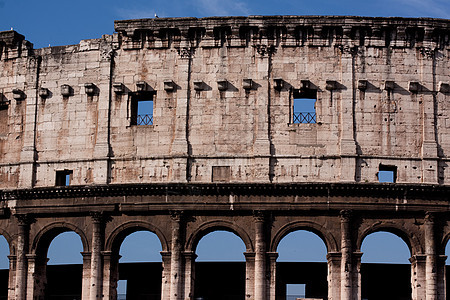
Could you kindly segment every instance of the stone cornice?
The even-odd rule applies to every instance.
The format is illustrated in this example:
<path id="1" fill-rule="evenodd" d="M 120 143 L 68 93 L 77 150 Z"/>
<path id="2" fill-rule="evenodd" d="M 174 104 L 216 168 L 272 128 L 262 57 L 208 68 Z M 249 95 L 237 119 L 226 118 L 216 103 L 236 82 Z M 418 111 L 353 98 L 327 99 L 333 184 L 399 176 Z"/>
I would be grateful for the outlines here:
<path id="1" fill-rule="evenodd" d="M 425 199 L 441 201 L 449 201 L 450 186 L 429 185 L 391 184 L 351 183 L 247 183 L 223 183 L 219 184 L 213 183 L 155 183 L 153 184 L 121 184 L 57 187 L 48 187 L 28 189 L 5 190 L 0 192 L 0 200 L 22 200 L 97 197 L 146 196 L 224 196 L 228 195 L 243 196 L 267 196 L 271 197 L 286 196 L 341 197 L 368 197 L 412 199 Z"/>
<path id="2" fill-rule="evenodd" d="M 376 47 L 416 47 L 437 48 L 441 49 L 449 46 L 448 38 L 450 30 L 450 21 L 443 19 L 419 18 L 400 18 L 329 16 L 251 16 L 245 17 L 172 18 L 161 18 L 115 21 L 115 29 L 119 34 L 123 49 L 149 48 L 186 47 L 220 47 L 224 45 L 231 47 L 243 47 L 261 44 L 284 46 L 335 46 L 344 45 Z"/>

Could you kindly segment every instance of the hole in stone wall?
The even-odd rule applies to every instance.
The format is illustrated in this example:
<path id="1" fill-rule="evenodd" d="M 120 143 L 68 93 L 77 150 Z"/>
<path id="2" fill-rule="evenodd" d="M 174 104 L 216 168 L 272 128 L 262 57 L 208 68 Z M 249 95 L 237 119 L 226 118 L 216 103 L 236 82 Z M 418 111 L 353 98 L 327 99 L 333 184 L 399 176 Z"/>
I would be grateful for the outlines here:
<path id="1" fill-rule="evenodd" d="M 379 167 L 379 171 L 377 175 L 380 183 L 394 183 L 396 182 L 397 174 L 397 167 L 392 165 L 386 165 L 380 164 Z"/>
<path id="2" fill-rule="evenodd" d="M 71 170 L 59 170 L 61 171 L 56 171 L 56 176 L 55 185 L 58 186 L 69 186 L 71 182 L 72 178 L 73 171 Z"/>
<path id="3" fill-rule="evenodd" d="M 131 125 L 145 126 L 146 125 L 153 125 L 153 118 L 154 104 L 153 97 L 154 99 L 154 94 L 150 92 L 139 92 L 132 96 L 131 107 Z"/>
<path id="4" fill-rule="evenodd" d="M 293 113 L 292 118 L 292 124 L 298 124 L 317 123 L 316 105 L 317 95 L 317 91 L 312 89 L 308 89 L 304 90 L 294 90 L 294 97 L 292 105 L 292 109 Z"/>

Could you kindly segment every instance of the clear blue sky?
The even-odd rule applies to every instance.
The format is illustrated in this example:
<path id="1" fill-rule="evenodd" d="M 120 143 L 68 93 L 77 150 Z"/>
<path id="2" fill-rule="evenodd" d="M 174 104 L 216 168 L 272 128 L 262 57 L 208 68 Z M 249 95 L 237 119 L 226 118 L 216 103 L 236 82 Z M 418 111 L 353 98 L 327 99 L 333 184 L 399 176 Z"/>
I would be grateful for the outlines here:
<path id="1" fill-rule="evenodd" d="M 154 17 L 155 13 L 160 17 L 197 17 L 235 15 L 348 15 L 369 16 L 388 16 L 450 18 L 450 9 L 449 0 L 379 0 L 375 1 L 353 0 L 296 0 L 280 0 L 276 1 L 262 0 L 243 1 L 239 0 L 193 0 L 189 1 L 173 0 L 157 0 L 153 1 L 135 0 L 125 1 L 121 0 L 95 1 L 80 0 L 76 1 L 57 0 L 0 0 L 0 31 L 14 29 L 23 35 L 38 48 L 45 47 L 49 45 L 61 45 L 76 44 L 83 39 L 99 38 L 104 34 L 112 34 L 114 30 L 113 20 L 117 20 Z"/>

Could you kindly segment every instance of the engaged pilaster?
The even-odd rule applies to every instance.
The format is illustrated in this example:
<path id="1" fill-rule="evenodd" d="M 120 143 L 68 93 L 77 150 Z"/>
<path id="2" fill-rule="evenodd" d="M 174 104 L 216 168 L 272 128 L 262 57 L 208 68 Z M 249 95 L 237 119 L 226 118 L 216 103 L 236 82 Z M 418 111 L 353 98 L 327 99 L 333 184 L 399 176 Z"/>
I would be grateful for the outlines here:
<path id="1" fill-rule="evenodd" d="M 182 299 L 181 294 L 182 270 L 182 263 L 181 250 L 182 252 L 181 235 L 182 212 L 173 212 L 171 216 L 172 222 L 172 232 L 171 255 L 171 264 L 170 268 L 171 272 L 170 277 L 170 299 L 175 300 Z"/>
<path id="2" fill-rule="evenodd" d="M 341 282 L 341 300 L 351 300 L 353 292 L 352 272 L 353 268 L 352 261 L 352 252 L 351 229 L 350 230 L 351 222 L 351 212 L 346 210 L 342 210 L 340 214 L 341 220 Z"/>
<path id="3" fill-rule="evenodd" d="M 424 227 L 425 239 L 426 270 L 426 300 L 433 300 L 438 299 L 438 289 L 437 291 L 438 283 L 438 273 L 436 244 L 435 229 L 435 217 L 432 213 L 427 213 L 425 217 Z"/>
<path id="4" fill-rule="evenodd" d="M 27 273 L 28 267 L 26 254 L 27 256 L 29 249 L 29 236 L 30 226 L 35 220 L 28 215 L 16 215 L 18 222 L 18 233 L 17 246 L 16 269 L 16 275 L 15 292 L 17 300 L 25 300 L 27 291 Z"/>
<path id="5" fill-rule="evenodd" d="M 266 255 L 265 230 L 264 231 L 266 218 L 263 212 L 257 211 L 254 216 L 255 230 L 255 294 L 255 299 L 262 300 L 266 300 Z"/>
<path id="6" fill-rule="evenodd" d="M 110 219 L 110 217 L 101 212 L 94 212 L 91 214 L 92 220 L 92 241 L 91 264 L 91 268 L 90 275 L 91 273 L 90 286 L 90 300 L 102 298 L 102 290 L 103 278 L 102 273 L 103 266 L 102 255 L 104 236 L 104 231 L 105 225 Z"/>

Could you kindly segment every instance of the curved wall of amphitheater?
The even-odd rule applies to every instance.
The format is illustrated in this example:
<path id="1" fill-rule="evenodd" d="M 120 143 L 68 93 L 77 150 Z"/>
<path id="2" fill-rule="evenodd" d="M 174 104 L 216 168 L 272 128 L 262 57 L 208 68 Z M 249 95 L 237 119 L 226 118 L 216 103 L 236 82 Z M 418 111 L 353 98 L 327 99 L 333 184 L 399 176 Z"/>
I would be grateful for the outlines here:
<path id="1" fill-rule="evenodd" d="M 83 243 L 82 299 L 115 299 L 118 274 L 118 250 L 125 237 L 136 230 L 154 231 L 162 243 L 161 299 L 195 299 L 195 252 L 198 241 L 209 232 L 223 229 L 237 234 L 246 246 L 245 299 L 282 299 L 276 261 L 278 244 L 289 232 L 308 229 L 321 237 L 327 248 L 328 299 L 361 299 L 361 244 L 366 236 L 377 231 L 391 231 L 403 239 L 411 251 L 410 299 L 446 299 L 445 248 L 450 235 L 448 224 L 450 128 L 449 75 L 450 25 L 449 20 L 345 17 L 253 16 L 209 18 L 170 18 L 115 21 L 115 33 L 74 45 L 36 49 L 16 31 L 0 31 L 0 232 L 10 244 L 9 299 L 43 299 L 47 296 L 46 257 L 49 244 L 60 232 L 75 231 Z M 379 183 L 382 172 L 391 174 L 393 183 Z M 297 103 L 315 103 L 305 112 Z M 151 108 L 144 113 L 140 109 L 147 104 Z"/>

